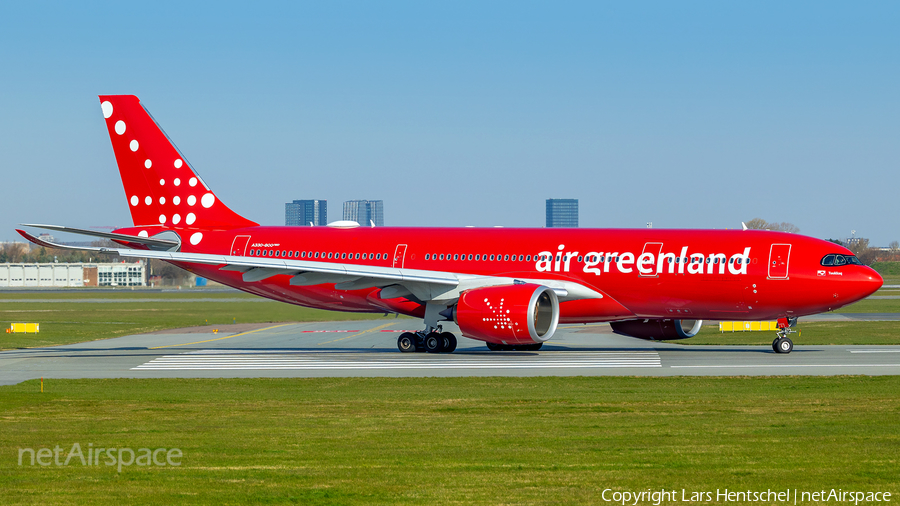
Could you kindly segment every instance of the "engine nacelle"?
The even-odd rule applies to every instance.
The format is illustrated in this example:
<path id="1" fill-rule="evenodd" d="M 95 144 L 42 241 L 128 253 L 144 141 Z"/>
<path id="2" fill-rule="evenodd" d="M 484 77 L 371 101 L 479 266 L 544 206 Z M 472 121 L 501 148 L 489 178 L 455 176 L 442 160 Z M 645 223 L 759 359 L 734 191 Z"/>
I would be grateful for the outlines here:
<path id="1" fill-rule="evenodd" d="M 614 333 L 647 340 L 674 340 L 690 338 L 698 333 L 702 325 L 702 320 L 681 320 L 659 319 L 637 319 L 609 323 Z"/>
<path id="2" fill-rule="evenodd" d="M 462 293 L 453 311 L 453 319 L 465 337 L 498 344 L 515 345 L 541 343 L 551 338 L 557 327 L 559 319 L 559 304 L 557 295 L 553 290 L 545 286 L 525 283 L 472 289 Z"/>

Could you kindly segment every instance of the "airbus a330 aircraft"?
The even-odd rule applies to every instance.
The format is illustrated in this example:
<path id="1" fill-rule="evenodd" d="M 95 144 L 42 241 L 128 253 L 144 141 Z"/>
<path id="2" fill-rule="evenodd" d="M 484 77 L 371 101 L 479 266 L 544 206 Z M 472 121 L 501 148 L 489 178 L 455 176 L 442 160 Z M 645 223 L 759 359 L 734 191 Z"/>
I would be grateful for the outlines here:
<path id="1" fill-rule="evenodd" d="M 134 226 L 107 233 L 49 225 L 28 226 L 109 238 L 123 248 L 81 248 L 128 257 L 161 259 L 217 282 L 264 297 L 298 305 L 340 311 L 397 313 L 425 319 L 422 332 L 400 334 L 397 345 L 401 351 L 453 352 L 457 338 L 442 329 L 441 321 L 455 321 L 463 336 L 486 342 L 491 350 L 536 349 L 553 336 L 559 323 L 609 322 L 616 333 L 646 339 L 665 340 L 694 337 L 703 320 L 745 320 L 778 319 L 780 328 L 772 346 L 777 353 L 789 353 L 794 345 L 788 336 L 797 317 L 836 309 L 870 295 L 882 286 L 883 279 L 839 244 L 788 233 L 748 230 L 429 228 L 363 227 L 345 221 L 325 227 L 260 226 L 234 212 L 218 199 L 135 96 L 99 96 Z M 42 247 L 69 248 L 42 240 L 20 229 L 19 234 Z"/>

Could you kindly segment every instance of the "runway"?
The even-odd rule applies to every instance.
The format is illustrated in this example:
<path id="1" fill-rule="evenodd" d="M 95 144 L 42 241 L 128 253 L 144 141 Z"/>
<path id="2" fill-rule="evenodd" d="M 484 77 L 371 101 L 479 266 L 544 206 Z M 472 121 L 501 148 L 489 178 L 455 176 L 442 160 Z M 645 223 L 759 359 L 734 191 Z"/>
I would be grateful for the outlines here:
<path id="1" fill-rule="evenodd" d="M 226 325 L 213 335 L 210 328 L 139 335 L 61 346 L 0 352 L 0 384 L 12 384 L 35 378 L 149 378 L 172 377 L 218 378 L 237 377 L 350 377 L 354 376 L 415 377 L 442 376 L 587 376 L 610 375 L 626 376 L 721 375 L 838 375 L 843 374 L 900 375 L 900 346 L 805 346 L 799 338 L 791 355 L 774 354 L 770 346 L 707 346 L 649 342 L 612 334 L 607 324 L 565 326 L 538 352 L 489 352 L 483 343 L 461 337 L 455 354 L 400 353 L 395 346 L 399 332 L 416 329 L 416 321 L 388 319 L 370 321 L 275 324 L 232 331 Z"/>

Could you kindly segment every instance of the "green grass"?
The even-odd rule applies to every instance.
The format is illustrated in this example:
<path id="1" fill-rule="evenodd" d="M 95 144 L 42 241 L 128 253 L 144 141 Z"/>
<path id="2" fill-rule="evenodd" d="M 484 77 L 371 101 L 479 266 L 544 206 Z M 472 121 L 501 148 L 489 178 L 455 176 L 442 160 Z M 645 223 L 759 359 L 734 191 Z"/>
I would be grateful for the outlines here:
<path id="1" fill-rule="evenodd" d="M 860 301 L 838 309 L 834 313 L 896 313 L 900 312 L 900 299 L 865 299 Z"/>
<path id="2" fill-rule="evenodd" d="M 17 299 L 47 299 L 102 298 L 113 299 L 148 298 L 157 299 L 151 302 L 86 303 L 70 302 L 3 302 L 0 298 L 0 327 L 9 328 L 9 322 L 36 322 L 40 324 L 40 334 L 16 334 L 0 333 L 0 349 L 4 349 L 58 345 L 150 332 L 163 329 L 235 323 L 247 323 L 355 320 L 381 318 L 381 314 L 336 312 L 304 308 L 244 294 L 152 293 L 121 293 L 91 294 L 90 298 L 79 294 L 47 292 L 19 293 Z M 187 302 L 183 299 L 205 299 Z"/>
<path id="3" fill-rule="evenodd" d="M 900 437 L 897 430 L 900 401 L 899 377 L 641 378 L 588 378 L 272 379 L 52 380 L 41 395 L 37 380 L 0 388 L 0 501 L 4 504 L 522 504 L 602 503 L 603 489 L 627 490 L 668 489 L 707 490 L 826 489 L 900 491 Z M 17 466 L 18 448 L 69 447 L 76 442 L 85 447 L 178 448 L 184 452 L 181 467 L 125 467 L 120 475 L 112 466 Z"/>
<path id="4" fill-rule="evenodd" d="M 876 262 L 871 266 L 873 269 L 884 277 L 890 277 L 900 279 L 900 262 L 890 261 L 886 261 L 884 262 Z"/>
<path id="5" fill-rule="evenodd" d="M 865 321 L 843 322 L 804 322 L 802 318 L 794 330 L 800 331 L 790 336 L 795 346 L 810 345 L 900 345 L 900 321 Z M 694 338 L 669 342 L 688 345 L 770 345 L 775 337 L 774 331 L 737 332 L 718 332 L 718 326 L 704 326 Z"/>

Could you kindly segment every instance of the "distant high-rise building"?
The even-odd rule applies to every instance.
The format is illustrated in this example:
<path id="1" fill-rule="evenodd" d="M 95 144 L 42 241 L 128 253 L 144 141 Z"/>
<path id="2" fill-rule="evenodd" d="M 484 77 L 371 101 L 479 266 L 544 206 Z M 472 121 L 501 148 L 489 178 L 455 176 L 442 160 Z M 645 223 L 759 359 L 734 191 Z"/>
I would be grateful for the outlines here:
<path id="1" fill-rule="evenodd" d="M 551 228 L 577 228 L 579 215 L 578 208 L 578 199 L 546 199 L 546 227 Z"/>
<path id="2" fill-rule="evenodd" d="M 378 227 L 384 226 L 383 211 L 383 200 L 351 200 L 343 203 L 343 220 L 355 221 L 362 226 L 369 226 L 371 221 Z"/>
<path id="3" fill-rule="evenodd" d="M 290 226 L 309 226 L 311 222 L 314 226 L 325 226 L 327 223 L 327 200 L 295 200 L 285 204 L 285 225 Z"/>

